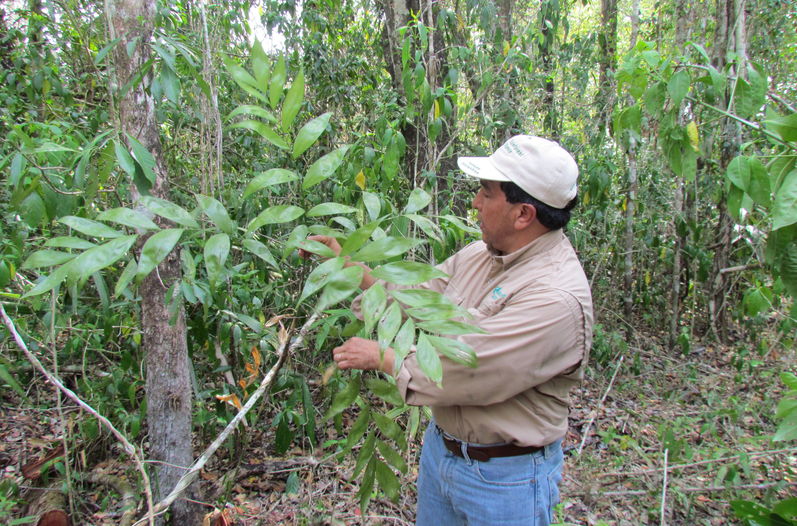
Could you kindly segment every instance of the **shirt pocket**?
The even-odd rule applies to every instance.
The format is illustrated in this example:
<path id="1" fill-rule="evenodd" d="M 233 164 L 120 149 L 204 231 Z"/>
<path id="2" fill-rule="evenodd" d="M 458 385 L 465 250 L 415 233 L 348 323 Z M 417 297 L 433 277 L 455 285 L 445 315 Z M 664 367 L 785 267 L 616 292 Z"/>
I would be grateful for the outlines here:
<path id="1" fill-rule="evenodd" d="M 506 298 L 495 299 L 491 297 L 487 297 L 477 308 L 476 311 L 478 316 L 482 318 L 493 316 L 499 313 L 504 307 L 506 303 Z"/>

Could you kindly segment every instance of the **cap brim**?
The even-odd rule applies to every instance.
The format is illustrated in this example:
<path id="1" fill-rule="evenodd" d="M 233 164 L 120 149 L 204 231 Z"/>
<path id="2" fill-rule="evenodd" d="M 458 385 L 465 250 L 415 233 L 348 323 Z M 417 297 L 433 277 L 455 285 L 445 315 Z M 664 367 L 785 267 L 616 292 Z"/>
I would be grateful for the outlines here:
<path id="1" fill-rule="evenodd" d="M 489 157 L 459 157 L 457 160 L 458 167 L 467 175 L 476 178 L 495 181 L 509 181 L 511 180 L 497 169 Z"/>

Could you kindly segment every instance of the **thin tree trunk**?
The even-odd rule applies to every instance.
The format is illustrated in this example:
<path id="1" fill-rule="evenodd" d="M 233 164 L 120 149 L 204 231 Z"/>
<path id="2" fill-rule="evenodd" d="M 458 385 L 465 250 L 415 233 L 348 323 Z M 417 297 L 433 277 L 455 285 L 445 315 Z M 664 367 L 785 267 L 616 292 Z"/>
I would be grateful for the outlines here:
<path id="1" fill-rule="evenodd" d="M 616 0 L 601 0 L 602 23 L 599 38 L 600 53 L 599 64 L 599 79 L 598 94 L 596 102 L 597 110 L 597 120 L 600 127 L 600 133 L 603 137 L 610 131 L 612 108 L 614 101 L 615 85 L 614 80 L 614 72 L 616 68 L 617 24 L 617 5 Z"/>
<path id="2" fill-rule="evenodd" d="M 142 282 L 139 290 L 141 297 L 141 325 L 143 334 L 142 345 L 146 355 L 147 422 L 151 458 L 159 462 L 156 469 L 156 499 L 167 495 L 188 466 L 192 465 L 191 420 L 192 400 L 184 312 L 181 304 L 172 314 L 168 305 L 167 290 L 181 278 L 179 251 L 175 250 Z M 112 37 L 119 36 L 121 40 L 114 53 L 117 86 L 126 86 L 145 66 L 151 56 L 149 42 L 152 34 L 156 5 L 155 0 L 119 0 L 109 2 L 107 6 Z M 168 183 L 155 110 L 155 103 L 147 89 L 151 77 L 145 74 L 143 79 L 132 84 L 119 101 L 120 131 L 137 139 L 155 158 L 155 180 L 148 192 L 154 197 L 169 198 Z M 172 507 L 172 524 L 189 526 L 198 522 L 198 507 L 184 499 Z M 139 190 L 131 180 L 130 186 L 134 201 L 140 197 Z"/>
<path id="3" fill-rule="evenodd" d="M 638 193 L 638 178 L 636 153 L 638 144 L 632 137 L 626 150 L 627 166 L 627 186 L 625 218 L 624 269 L 623 273 L 624 289 L 624 313 L 626 320 L 630 321 L 633 313 L 634 291 L 634 231 L 637 191 Z M 639 19 L 639 0 L 634 0 L 631 17 L 632 23 L 630 49 L 635 47 L 638 33 Z M 629 327 L 633 326 L 629 322 Z"/>
<path id="4" fill-rule="evenodd" d="M 733 222 L 727 211 L 727 195 L 723 189 L 717 208 L 719 213 L 715 231 L 715 250 L 710 277 L 709 305 L 710 327 L 713 334 L 720 341 L 727 340 L 727 308 L 726 301 L 729 290 L 728 277 L 720 271 L 729 266 L 731 248 L 730 244 Z M 738 76 L 742 78 L 746 73 L 745 0 L 734 0 L 730 1 L 718 0 L 716 5 L 717 9 L 717 36 L 715 41 L 713 62 L 718 69 L 722 70 L 726 65 L 728 53 L 734 51 L 737 55 L 737 64 L 731 68 L 729 77 Z M 721 144 L 718 173 L 724 173 L 732 159 L 738 155 L 741 143 L 741 127 L 735 120 L 726 118 L 722 122 L 722 134 L 719 140 Z M 730 94 L 726 92 L 725 100 L 721 101 L 720 107 L 729 108 Z"/>

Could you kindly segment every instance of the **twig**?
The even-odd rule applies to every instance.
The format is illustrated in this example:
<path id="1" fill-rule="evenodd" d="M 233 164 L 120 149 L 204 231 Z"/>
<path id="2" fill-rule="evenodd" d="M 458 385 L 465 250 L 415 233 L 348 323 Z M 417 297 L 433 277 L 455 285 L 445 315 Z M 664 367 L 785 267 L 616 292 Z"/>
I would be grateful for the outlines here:
<path id="1" fill-rule="evenodd" d="M 660 513 L 660 526 L 666 526 L 665 514 L 666 506 L 666 497 L 668 477 L 667 478 L 668 471 L 667 467 L 668 461 L 668 454 L 669 450 L 668 448 L 664 450 L 664 471 L 662 487 L 662 491 Z"/>
<path id="2" fill-rule="evenodd" d="M 710 459 L 686 464 L 674 465 L 670 466 L 667 470 L 672 471 L 709 464 L 739 459 L 742 455 L 734 455 L 732 456 L 715 459 Z M 650 469 L 633 471 L 615 472 L 611 472 L 599 474 L 598 477 L 608 477 L 612 476 L 619 477 L 624 477 L 629 476 L 634 477 L 645 474 L 657 473 L 663 468 L 652 468 Z M 790 448 L 785 448 L 776 450 L 772 450 L 748 454 L 749 458 L 772 455 L 782 453 L 797 452 L 797 446 Z"/>
<path id="3" fill-rule="evenodd" d="M 117 439 L 122 445 L 126 453 L 132 457 L 142 478 L 142 483 L 145 494 L 150 517 L 148 521 L 150 526 L 154 526 L 154 521 L 152 513 L 153 503 L 150 481 L 136 447 L 128 441 L 124 435 L 115 428 L 111 422 L 81 399 L 78 395 L 68 388 L 56 377 L 49 372 L 29 349 L 16 329 L 14 324 L 5 311 L 1 302 L 0 304 L 0 313 L 6 326 L 11 333 L 17 345 L 23 352 L 31 363 L 53 384 L 82 408 L 101 422 Z"/>
<path id="4" fill-rule="evenodd" d="M 720 274 L 723 274 L 748 270 L 761 268 L 761 263 L 753 263 L 751 264 L 741 265 L 730 267 L 724 268 L 719 271 Z"/>
<path id="5" fill-rule="evenodd" d="M 260 385 L 247 401 L 243 407 L 229 423 L 221 433 L 208 447 L 182 477 L 178 481 L 172 491 L 153 508 L 151 508 L 147 516 L 136 522 L 134 526 L 141 524 L 147 519 L 151 520 L 156 515 L 165 512 L 174 501 L 191 485 L 198 476 L 201 470 L 214 453 L 225 441 L 269 387 L 288 355 L 301 345 L 305 335 L 309 329 L 320 315 L 316 312 L 305 322 L 294 341 L 289 346 L 290 334 L 286 332 L 280 335 L 280 346 L 277 352 L 278 359 L 262 380 Z"/>
<path id="6" fill-rule="evenodd" d="M 765 489 L 776 486 L 781 485 L 781 482 L 769 482 L 771 483 L 750 484 L 727 486 L 691 487 L 678 488 L 678 492 L 691 493 L 697 493 L 723 491 L 735 490 L 758 489 Z M 650 494 L 649 490 L 627 490 L 625 491 L 612 491 L 599 493 L 600 496 L 605 497 L 628 496 L 637 496 Z M 790 482 L 785 485 L 789 487 L 797 486 L 797 482 Z M 584 495 L 584 493 L 575 493 L 571 495 Z"/>
<path id="7" fill-rule="evenodd" d="M 61 391 L 57 388 L 55 389 L 56 401 L 56 408 L 59 420 L 64 457 L 64 462 L 65 478 L 67 489 L 66 495 L 70 516 L 76 517 L 73 495 L 73 490 L 71 470 L 69 458 L 70 454 L 68 440 L 68 432 L 65 415 L 63 409 Z M 53 374 L 57 377 L 59 375 L 58 362 L 58 355 L 56 347 L 55 322 L 56 316 L 55 310 L 57 305 L 55 290 L 51 291 L 50 314 L 50 340 L 52 355 Z"/>
<path id="8" fill-rule="evenodd" d="M 612 387 L 614 381 L 625 356 L 621 356 L 616 366 L 613 374 L 606 390 L 597 407 L 593 411 L 592 415 L 586 427 L 583 432 L 582 440 L 578 450 L 578 454 L 581 455 L 591 427 L 592 426 L 597 415 L 600 411 Z"/>

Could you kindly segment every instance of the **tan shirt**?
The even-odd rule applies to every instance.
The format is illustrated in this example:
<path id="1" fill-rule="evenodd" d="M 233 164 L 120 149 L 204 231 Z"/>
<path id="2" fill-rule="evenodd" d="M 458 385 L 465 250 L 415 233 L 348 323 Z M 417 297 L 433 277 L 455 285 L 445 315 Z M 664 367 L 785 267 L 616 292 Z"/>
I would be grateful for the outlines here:
<path id="1" fill-rule="evenodd" d="M 487 334 L 470 334 L 457 337 L 477 351 L 478 366 L 473 369 L 442 357 L 443 368 L 442 389 L 426 378 L 420 370 L 413 351 L 407 356 L 397 374 L 397 385 L 407 404 L 431 406 L 436 423 L 445 431 L 461 440 L 482 444 L 509 442 L 524 446 L 543 446 L 564 436 L 567 428 L 569 389 L 581 382 L 591 344 L 593 319 L 592 302 L 588 282 L 572 246 L 561 230 L 549 232 L 512 254 L 497 256 L 490 253 L 482 241 L 469 244 L 438 267 L 450 277 L 429 281 L 424 287 L 438 291 L 474 315 L 469 322 L 485 330 Z"/>

